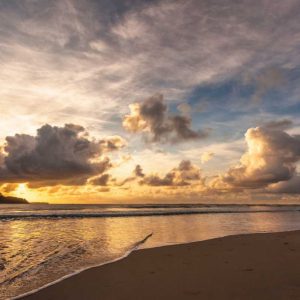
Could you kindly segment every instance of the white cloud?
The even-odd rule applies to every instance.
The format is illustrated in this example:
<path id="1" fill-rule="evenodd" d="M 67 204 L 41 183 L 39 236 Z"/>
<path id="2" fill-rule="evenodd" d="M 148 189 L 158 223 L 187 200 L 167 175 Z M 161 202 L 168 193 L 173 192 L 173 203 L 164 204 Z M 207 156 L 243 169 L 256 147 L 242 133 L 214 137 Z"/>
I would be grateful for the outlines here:
<path id="1" fill-rule="evenodd" d="M 217 184 L 226 188 L 249 189 L 254 189 L 265 188 L 269 185 L 278 183 L 282 181 L 288 181 L 295 176 L 296 164 L 300 159 L 300 137 L 297 135 L 293 136 L 288 134 L 284 131 L 267 127 L 258 127 L 254 128 L 249 128 L 244 136 L 247 143 L 247 151 L 241 156 L 240 163 L 229 169 L 225 174 L 215 181 Z"/>

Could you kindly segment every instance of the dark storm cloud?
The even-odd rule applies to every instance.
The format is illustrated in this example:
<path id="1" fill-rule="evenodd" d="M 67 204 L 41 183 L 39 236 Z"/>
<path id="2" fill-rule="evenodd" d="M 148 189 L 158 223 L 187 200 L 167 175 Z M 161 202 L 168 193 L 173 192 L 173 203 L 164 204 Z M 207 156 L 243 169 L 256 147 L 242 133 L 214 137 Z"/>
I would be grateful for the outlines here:
<path id="1" fill-rule="evenodd" d="M 140 132 L 142 131 L 151 133 L 147 135 L 148 140 L 155 142 L 171 142 L 173 143 L 204 138 L 208 136 L 208 132 L 200 130 L 196 131 L 191 128 L 191 120 L 188 116 L 176 115 L 171 115 L 168 111 L 162 95 L 158 94 L 147 99 L 140 103 L 135 103 L 129 106 L 131 111 L 131 114 L 125 116 L 123 120 L 123 125 L 125 129 L 131 132 Z"/>
<path id="2" fill-rule="evenodd" d="M 63 127 L 45 125 L 37 130 L 37 135 L 33 136 L 24 134 L 17 134 L 13 136 L 6 137 L 6 143 L 3 150 L 6 152 L 0 172 L 0 182 L 34 182 L 33 185 L 53 185 L 59 183 L 69 185 L 80 185 L 85 183 L 88 177 L 102 173 L 112 166 L 108 157 L 103 157 L 104 152 L 110 151 L 118 149 L 124 145 L 123 140 L 118 137 L 108 138 L 98 141 L 88 139 L 87 134 L 84 128 L 80 126 L 72 124 L 67 124 Z"/>

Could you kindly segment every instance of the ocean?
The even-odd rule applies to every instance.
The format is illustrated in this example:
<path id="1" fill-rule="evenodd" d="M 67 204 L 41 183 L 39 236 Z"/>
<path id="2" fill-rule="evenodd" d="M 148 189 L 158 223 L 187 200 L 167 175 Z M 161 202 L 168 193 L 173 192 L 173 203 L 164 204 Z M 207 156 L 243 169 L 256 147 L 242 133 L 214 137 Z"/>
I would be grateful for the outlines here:
<path id="1" fill-rule="evenodd" d="M 275 232 L 295 230 L 300 229 L 300 206 L 294 205 L 206 205 L 202 204 L 156 205 L 42 205 L 0 205 L 0 299 L 10 299 L 36 290 L 91 267 L 97 266 L 124 258 L 134 250 L 141 248 L 147 248 L 205 240 L 229 235 L 267 232 Z"/>

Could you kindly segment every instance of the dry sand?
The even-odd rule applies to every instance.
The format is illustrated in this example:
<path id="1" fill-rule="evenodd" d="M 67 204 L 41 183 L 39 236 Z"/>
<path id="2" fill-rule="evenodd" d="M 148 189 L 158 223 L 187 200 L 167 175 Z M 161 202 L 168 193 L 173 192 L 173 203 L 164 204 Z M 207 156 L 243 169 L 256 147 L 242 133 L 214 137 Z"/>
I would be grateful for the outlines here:
<path id="1" fill-rule="evenodd" d="M 294 232 L 233 236 L 188 244 L 141 250 L 132 253 L 129 257 L 117 262 L 88 270 L 24 298 L 25 299 L 55 300 L 66 299 L 110 299 L 114 300 L 123 299 L 220 299 L 240 300 L 245 299 L 273 299 L 300 299 L 300 231 Z"/>

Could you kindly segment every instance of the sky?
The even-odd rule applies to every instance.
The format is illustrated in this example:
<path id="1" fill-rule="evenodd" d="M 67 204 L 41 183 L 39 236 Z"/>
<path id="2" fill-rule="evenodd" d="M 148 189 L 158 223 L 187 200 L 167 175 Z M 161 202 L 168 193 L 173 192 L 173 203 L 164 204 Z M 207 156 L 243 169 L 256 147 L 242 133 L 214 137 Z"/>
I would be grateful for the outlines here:
<path id="1" fill-rule="evenodd" d="M 226 0 L 222 1 L 206 0 L 155 1 L 149 0 L 0 0 L 0 193 L 25 198 L 31 201 L 45 201 L 53 203 L 173 203 L 298 203 L 300 199 L 300 55 L 300 0 Z"/>

